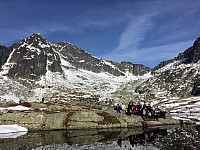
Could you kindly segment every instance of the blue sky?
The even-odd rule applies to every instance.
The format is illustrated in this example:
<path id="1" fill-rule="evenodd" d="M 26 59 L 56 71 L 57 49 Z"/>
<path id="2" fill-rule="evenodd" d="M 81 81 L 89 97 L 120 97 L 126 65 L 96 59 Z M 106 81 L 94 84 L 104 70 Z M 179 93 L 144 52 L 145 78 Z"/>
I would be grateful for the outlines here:
<path id="1" fill-rule="evenodd" d="M 105 59 L 119 62 L 123 61 L 127 61 L 138 64 L 143 64 L 150 67 L 156 66 L 159 62 L 173 58 L 191 46 L 196 38 L 200 37 L 200 21 L 199 17 L 200 11 L 200 0 L 0 0 L 0 16 L 1 20 L 0 27 L 0 45 L 10 46 L 11 44 L 29 36 L 34 33 L 41 33 L 48 41 L 55 42 L 66 41 L 72 43 L 88 52 L 94 56 Z"/>

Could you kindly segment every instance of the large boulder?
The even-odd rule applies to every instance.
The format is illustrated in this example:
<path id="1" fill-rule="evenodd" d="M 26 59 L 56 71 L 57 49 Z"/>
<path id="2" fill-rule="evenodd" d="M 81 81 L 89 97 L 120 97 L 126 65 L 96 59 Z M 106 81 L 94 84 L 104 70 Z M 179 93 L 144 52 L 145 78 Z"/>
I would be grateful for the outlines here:
<path id="1" fill-rule="evenodd" d="M 1 124 L 17 124 L 21 126 L 25 127 L 29 129 L 45 130 L 50 129 L 50 130 L 59 129 L 64 129 L 66 128 L 64 123 L 66 116 L 67 118 L 67 113 L 62 112 L 58 113 L 53 113 L 35 112 L 30 112 L 26 113 L 22 112 L 21 112 L 14 113 L 8 113 L 0 115 L 0 120 Z"/>
<path id="2" fill-rule="evenodd" d="M 141 123 L 143 120 L 144 119 L 140 116 L 133 115 L 129 116 L 127 115 L 125 115 L 122 117 L 123 121 L 121 121 L 127 123 L 127 126 L 125 127 L 130 127 L 141 126 L 142 124 Z"/>
<path id="3" fill-rule="evenodd" d="M 71 116 L 70 115 L 70 119 L 68 119 L 72 121 L 85 122 L 94 122 L 103 121 L 104 119 L 105 118 L 101 116 L 92 111 L 79 111 L 75 113 Z"/>
<path id="4" fill-rule="evenodd" d="M 103 119 L 105 118 L 92 111 L 78 111 L 71 113 L 71 114 L 70 116 L 69 114 L 66 122 L 67 129 L 76 129 L 93 128 L 98 128 L 98 122 L 105 120 Z"/>
<path id="5" fill-rule="evenodd" d="M 67 113 L 63 112 L 59 112 L 61 113 L 46 114 L 45 129 L 66 129 L 65 122 L 66 116 L 67 118 Z"/>
<path id="6" fill-rule="evenodd" d="M 0 115 L 0 120 L 1 124 L 17 124 L 24 127 L 31 129 L 41 129 L 44 127 L 41 127 L 45 124 L 45 120 L 44 113 L 41 113 L 37 112 L 39 113 L 33 112 L 35 113 L 8 113 Z"/>

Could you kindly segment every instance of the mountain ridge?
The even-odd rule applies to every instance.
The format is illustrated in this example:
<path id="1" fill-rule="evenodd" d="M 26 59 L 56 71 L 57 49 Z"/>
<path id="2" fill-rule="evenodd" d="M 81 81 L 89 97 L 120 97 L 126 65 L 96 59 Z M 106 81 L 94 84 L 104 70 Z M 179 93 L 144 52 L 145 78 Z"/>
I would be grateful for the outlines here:
<path id="1" fill-rule="evenodd" d="M 172 59 L 171 59 L 161 62 L 156 66 L 152 69 L 154 71 L 159 69 L 169 64 L 170 63 L 177 61 L 180 61 L 180 63 L 186 63 L 184 64 L 191 63 L 197 63 L 200 59 L 200 37 L 198 38 L 197 38 L 193 44 L 194 45 L 190 47 L 184 51 L 178 54 L 178 56 Z"/>
<path id="2" fill-rule="evenodd" d="M 13 92 L 17 100 L 22 99 L 29 99 L 34 101 L 43 97 L 56 100 L 85 100 L 96 95 L 97 99 L 100 99 L 100 97 L 121 99 L 122 96 L 125 99 L 130 99 L 140 96 L 144 99 L 151 99 L 159 95 L 168 97 L 172 96 L 179 97 L 183 97 L 196 96 L 200 94 L 200 75 L 199 71 L 200 67 L 199 63 L 200 55 L 199 53 L 200 49 L 200 38 L 197 39 L 191 47 L 173 59 L 161 63 L 152 70 L 144 65 L 138 64 L 134 64 L 130 62 L 123 62 L 119 63 L 98 58 L 93 56 L 82 49 L 72 44 L 65 42 L 59 42 L 57 43 L 49 42 L 39 34 L 34 34 L 8 47 L 0 47 L 0 56 L 1 61 L 0 65 L 1 69 L 0 74 L 0 83 L 6 83 L 6 87 L 2 90 L 0 98 L 10 95 L 6 89 L 13 89 L 9 92 Z"/>
<path id="3" fill-rule="evenodd" d="M 116 76 L 125 76 L 127 69 L 134 75 L 142 75 L 150 71 L 150 68 L 146 67 L 142 65 L 126 63 L 124 62 L 120 64 L 115 62 L 105 60 L 94 57 L 82 49 L 77 47 L 74 45 L 65 42 L 53 43 L 49 42 L 39 34 L 34 34 L 12 45 L 8 48 L 13 51 L 12 56 L 9 60 L 10 62 L 15 64 L 8 73 L 8 76 L 12 78 L 13 74 L 22 77 L 25 73 L 27 78 L 33 78 L 29 76 L 31 73 L 29 68 L 25 68 L 24 64 L 28 64 L 28 66 L 34 66 L 32 67 L 38 66 L 34 69 L 32 68 L 33 73 L 37 76 L 45 74 L 45 66 L 48 66 L 52 72 L 58 72 L 62 73 L 60 58 L 59 53 L 63 55 L 63 59 L 67 59 L 68 62 L 73 66 L 78 69 L 82 69 L 98 73 L 103 72 L 107 72 Z M 47 65 L 46 61 L 51 62 L 51 65 Z M 21 73 L 17 72 L 22 69 Z M 20 59 L 21 56 L 24 59 Z M 21 64 L 17 66 L 17 64 Z"/>
<path id="4" fill-rule="evenodd" d="M 177 97 L 181 97 L 183 98 L 193 96 L 199 96 L 200 94 L 200 42 L 200 38 L 197 38 L 192 46 L 187 49 L 183 52 L 178 54 L 178 56 L 173 59 L 168 60 L 160 63 L 154 68 L 153 67 L 152 72 L 153 76 L 136 88 L 136 92 L 144 94 L 146 97 L 150 98 L 154 98 L 160 95 L 159 92 L 163 96 L 167 97 L 172 96 Z"/>
<path id="5" fill-rule="evenodd" d="M 118 63 L 97 58 L 88 53 L 84 50 L 75 46 L 75 45 L 65 42 L 53 43 L 48 41 L 39 34 L 34 34 L 16 43 L 5 49 L 7 50 L 7 57 L 0 59 L 4 60 L 1 66 L 0 77 L 0 83 L 7 83 L 5 89 L 9 86 L 9 88 L 16 84 L 16 88 L 13 88 L 10 92 L 14 94 L 17 102 L 20 99 L 25 99 L 36 100 L 44 97 L 49 99 L 61 97 L 64 100 L 80 99 L 79 94 L 83 96 L 92 95 L 109 95 L 125 83 L 132 80 L 136 80 L 143 75 L 148 76 L 151 69 L 142 65 L 133 64 L 129 62 L 124 62 Z M 2 90 L 0 98 L 4 99 L 9 95 L 9 91 L 5 90 Z"/>

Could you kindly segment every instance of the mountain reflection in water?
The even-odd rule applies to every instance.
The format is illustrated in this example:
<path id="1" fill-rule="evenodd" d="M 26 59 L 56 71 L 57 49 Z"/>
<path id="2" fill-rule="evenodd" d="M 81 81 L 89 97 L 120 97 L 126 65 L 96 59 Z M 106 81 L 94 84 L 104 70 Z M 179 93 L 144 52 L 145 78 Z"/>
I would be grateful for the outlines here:
<path id="1" fill-rule="evenodd" d="M 183 149 L 187 150 L 200 149 L 200 138 L 198 137 L 200 134 L 200 126 L 167 126 L 161 127 L 143 129 L 139 128 L 131 129 L 125 128 L 121 129 L 119 128 L 115 129 L 93 130 L 74 130 L 44 131 L 30 132 L 17 138 L 13 139 L 0 139 L 0 150 L 22 150 L 26 149 L 37 150 L 42 150 L 46 149 L 50 150 L 53 149 L 63 150 L 67 149 L 71 150 L 76 149 L 96 149 L 108 149 L 112 150 L 114 149 L 118 150 L 122 149 L 137 150 L 141 149 L 146 150 L 160 150 Z"/>

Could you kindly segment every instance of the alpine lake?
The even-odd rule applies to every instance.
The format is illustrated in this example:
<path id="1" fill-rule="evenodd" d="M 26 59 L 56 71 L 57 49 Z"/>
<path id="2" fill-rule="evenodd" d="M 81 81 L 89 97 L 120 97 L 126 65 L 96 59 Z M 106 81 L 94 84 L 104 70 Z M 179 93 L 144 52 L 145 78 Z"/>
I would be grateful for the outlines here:
<path id="1" fill-rule="evenodd" d="M 15 138 L 0 138 L 0 149 L 3 150 L 91 150 L 103 150 L 101 149 L 108 150 L 126 150 L 170 150 L 200 150 L 200 125 L 179 125 L 177 126 L 160 126 L 149 128 L 121 128 L 105 129 L 71 130 L 66 130 L 44 131 L 30 131 L 23 135 L 19 136 Z"/>

